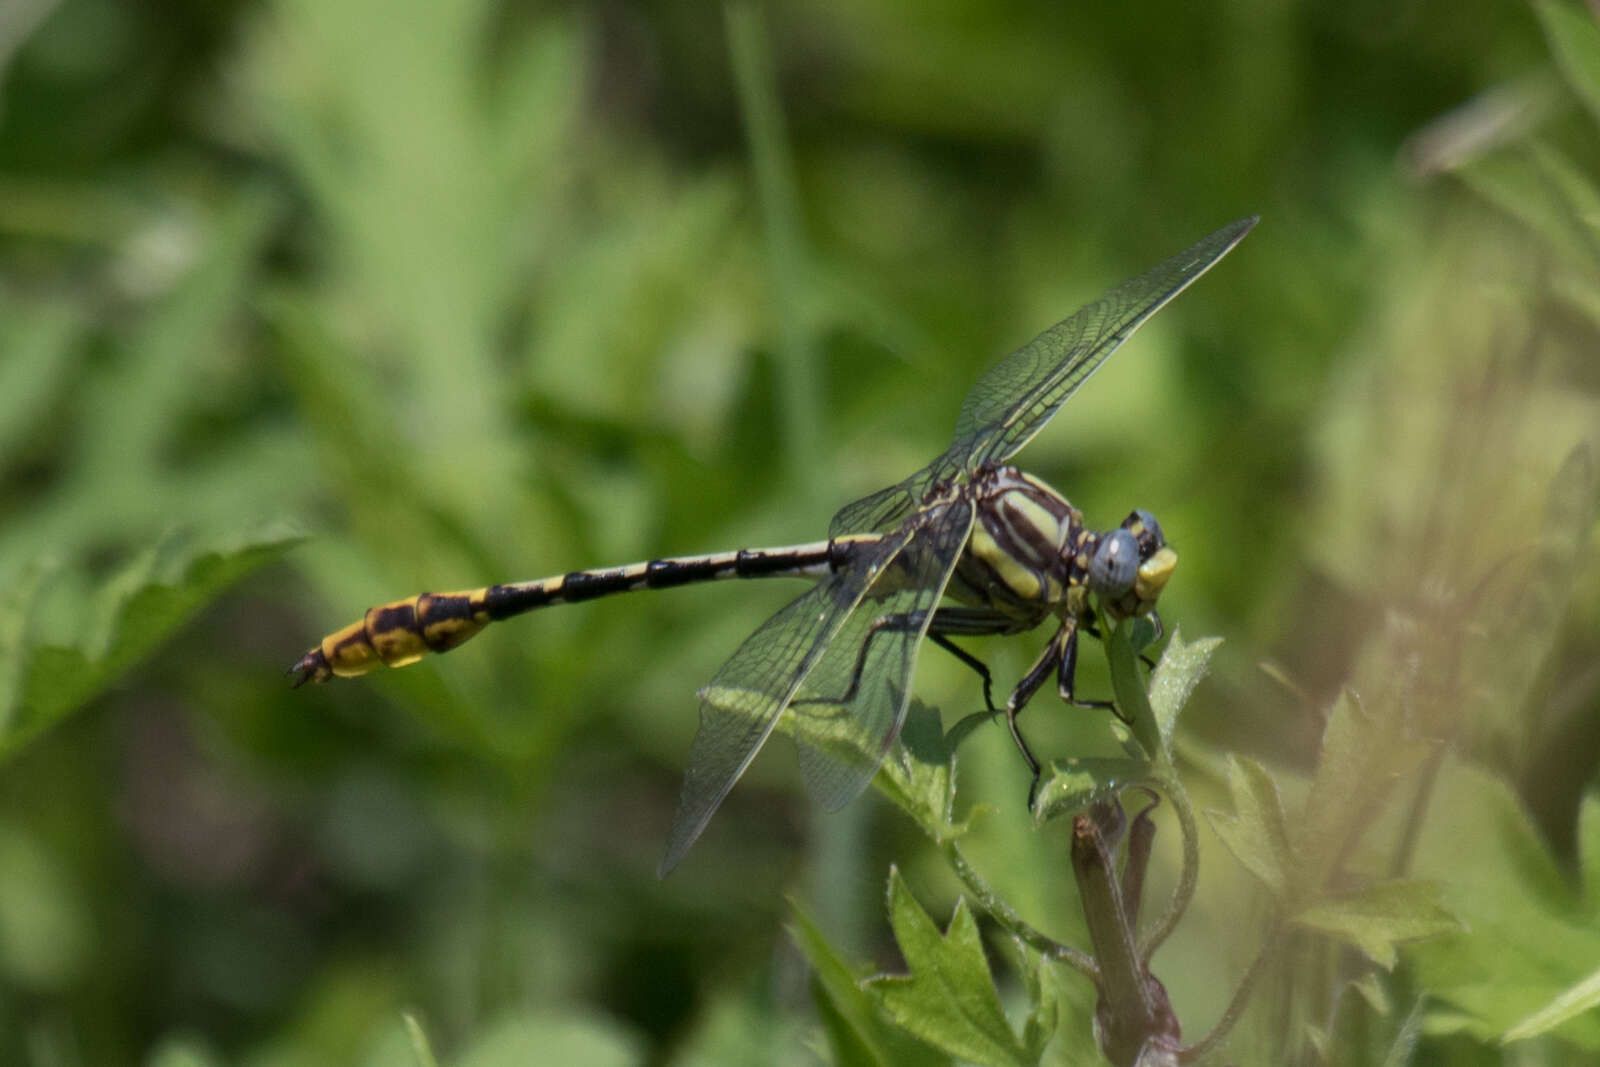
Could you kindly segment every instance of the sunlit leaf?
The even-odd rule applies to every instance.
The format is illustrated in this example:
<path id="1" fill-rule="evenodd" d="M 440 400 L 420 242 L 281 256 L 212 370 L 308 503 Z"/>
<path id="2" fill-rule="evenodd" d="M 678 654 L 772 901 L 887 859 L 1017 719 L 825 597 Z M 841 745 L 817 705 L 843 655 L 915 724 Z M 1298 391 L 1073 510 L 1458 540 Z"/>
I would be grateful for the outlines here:
<path id="1" fill-rule="evenodd" d="M 961 1059 L 988 1066 L 1036 1063 L 1037 1056 L 1013 1033 L 996 992 L 975 919 L 963 900 L 958 903 L 947 930 L 942 934 L 911 893 L 896 869 L 891 871 L 889 891 L 890 921 L 910 973 L 903 976 L 879 976 L 866 983 L 867 991 L 895 1021 L 922 1040 Z"/>
<path id="2" fill-rule="evenodd" d="M 888 1021 L 873 998 L 861 987 L 862 973 L 858 973 L 834 950 L 809 914 L 791 899 L 792 920 L 789 933 L 813 969 L 814 989 L 836 1063 L 877 1067 L 892 1067 L 899 1064 L 932 1064 L 949 1060 Z"/>
<path id="3" fill-rule="evenodd" d="M 1600 1005 L 1600 970 L 1597 970 L 1569 989 L 1564 991 L 1545 1007 L 1523 1019 L 1505 1033 L 1503 1041 L 1508 1043 L 1533 1037 L 1559 1027 L 1571 1019 L 1594 1012 Z"/>
<path id="4" fill-rule="evenodd" d="M 234 583 L 299 541 L 298 537 L 268 532 L 215 552 L 196 547 L 172 559 L 159 559 L 156 548 L 144 553 L 106 583 L 99 614 L 88 621 L 79 644 L 33 647 L 24 636 L 32 603 L 11 603 L 0 630 L 7 637 L 5 673 L 18 682 L 0 716 L 0 756 L 13 749 L 93 698 L 172 637 L 175 632 Z"/>
<path id="5" fill-rule="evenodd" d="M 1041 955 L 1021 941 L 1013 937 L 1012 942 L 1020 961 L 1018 969 L 1022 975 L 1030 1006 L 1029 1015 L 1025 1022 L 1022 1042 L 1032 1060 L 1036 1060 L 1042 1056 L 1045 1047 L 1056 1033 L 1060 1015 L 1060 1007 L 1051 984 L 1051 976 Z"/>
<path id="6" fill-rule="evenodd" d="M 1222 642 L 1221 637 L 1205 637 L 1186 644 L 1182 639 L 1181 627 L 1175 627 L 1172 637 L 1151 677 L 1149 694 L 1151 706 L 1164 743 L 1170 749 L 1179 714 L 1208 670 L 1211 657 Z"/>
<path id="7" fill-rule="evenodd" d="M 957 824 L 953 819 L 955 754 L 943 733 L 939 712 L 912 698 L 897 746 L 890 751 L 873 783 L 881 792 L 909 815 L 931 836 L 940 842 L 965 833 L 966 823 Z"/>
<path id="8" fill-rule="evenodd" d="M 1094 801 L 1105 798 L 1135 784 L 1155 784 L 1157 779 L 1147 761 L 1110 757 L 1073 757 L 1054 761 L 1039 789 L 1035 803 L 1034 817 L 1036 825 L 1080 811 Z"/>

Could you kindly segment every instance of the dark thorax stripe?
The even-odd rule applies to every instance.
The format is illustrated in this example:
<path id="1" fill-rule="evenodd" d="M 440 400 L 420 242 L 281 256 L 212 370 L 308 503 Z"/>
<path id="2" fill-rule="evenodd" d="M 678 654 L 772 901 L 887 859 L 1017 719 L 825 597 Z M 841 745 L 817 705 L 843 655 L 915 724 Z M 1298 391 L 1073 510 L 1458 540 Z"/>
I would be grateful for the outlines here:
<path id="1" fill-rule="evenodd" d="M 1042 573 L 1044 566 L 1055 554 L 1053 544 L 1047 542 L 1042 531 L 1024 516 L 1003 505 L 981 509 L 981 520 L 990 536 L 1005 554 L 1027 569 Z"/>

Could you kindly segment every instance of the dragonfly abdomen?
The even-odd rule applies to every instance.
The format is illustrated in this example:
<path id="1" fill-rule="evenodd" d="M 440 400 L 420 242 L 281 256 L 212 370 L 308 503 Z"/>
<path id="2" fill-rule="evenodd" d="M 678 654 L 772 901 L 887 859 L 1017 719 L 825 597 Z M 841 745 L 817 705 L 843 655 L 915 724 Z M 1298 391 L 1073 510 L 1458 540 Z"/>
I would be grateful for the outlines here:
<path id="1" fill-rule="evenodd" d="M 448 651 L 474 636 L 488 624 L 551 605 L 578 602 L 619 593 L 733 578 L 823 576 L 843 563 L 851 550 L 852 538 L 776 548 L 740 550 L 696 556 L 659 559 L 618 567 L 576 571 L 555 577 L 453 592 L 420 594 L 369 609 L 361 619 L 327 636 L 290 668 L 295 685 L 363 675 L 380 666 L 398 667 L 412 664 L 427 654 Z"/>

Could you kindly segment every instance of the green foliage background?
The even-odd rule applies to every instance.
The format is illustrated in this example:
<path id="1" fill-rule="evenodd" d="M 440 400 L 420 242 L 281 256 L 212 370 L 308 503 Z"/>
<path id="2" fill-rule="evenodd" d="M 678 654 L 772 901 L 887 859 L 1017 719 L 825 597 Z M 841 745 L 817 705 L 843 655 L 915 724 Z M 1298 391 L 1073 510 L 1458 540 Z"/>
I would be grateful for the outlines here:
<path id="1" fill-rule="evenodd" d="M 1245 244 L 1141 333 L 1022 457 L 1102 526 L 1147 506 L 1182 556 L 1162 613 L 1190 633 L 1226 637 L 1178 739 L 1201 807 L 1229 808 L 1230 752 L 1273 768 L 1299 812 L 1330 706 L 1341 689 L 1452 744 L 1414 861 L 1471 931 L 1404 953 L 1401 972 L 1430 994 L 1413 1062 L 1500 1062 L 1499 1037 L 1596 967 L 1600 646 L 1592 466 L 1561 466 L 1580 442 L 1599 446 L 1600 38 L 1583 6 L 1551 3 L 980 3 L 568 4 L 441 2 L 9 0 L 0 24 L 0 1063 L 146 1064 L 455 1063 L 789 1063 L 823 1057 L 804 968 L 785 931 L 788 893 L 847 956 L 897 969 L 881 901 L 890 861 L 943 925 L 958 887 L 876 797 L 813 820 L 782 752 L 759 760 L 677 874 L 653 878 L 694 722 L 694 690 L 791 589 L 739 582 L 560 609 L 486 634 L 443 661 L 291 694 L 280 672 L 320 635 L 388 598 L 656 556 L 818 538 L 837 505 L 907 474 L 943 448 L 963 392 L 986 365 L 1103 290 L 1238 215 L 1264 216 Z M 971 848 L 1029 920 L 1069 941 L 1079 934 L 1061 830 L 1033 832 L 1005 731 L 982 729 L 962 748 L 962 795 L 996 805 Z M 1187 1027 L 1204 1032 L 1256 948 L 1259 888 L 1212 837 L 1195 910 L 1155 962 Z M 1258 998 L 1227 1055 L 1248 1064 L 1326 1015 L 1332 991 L 1284 982 Z M 1028 715 L 1036 748 L 1061 756 L 1106 748 L 1104 722 L 1041 701 Z M 1090 1063 L 1088 985 L 1066 975 L 1053 1062 Z M 1516 1047 L 1524 1062 L 1584 1062 L 1600 1045 L 1593 1014 Z M 958 665 L 925 656 L 917 692 L 951 722 L 980 698 Z M 1340 1049 L 1381 1049 L 1414 1009 L 1367 988 L 1366 1019 Z M 1001 680 L 1016 678 L 1036 649 L 1017 639 L 978 646 Z M 1164 828 L 1153 891 L 1170 888 L 1177 833 Z M 1107 691 L 1103 657 L 1089 650 L 1079 691 Z M 1283 965 L 1317 971 L 1320 949 L 1308 942 Z"/>

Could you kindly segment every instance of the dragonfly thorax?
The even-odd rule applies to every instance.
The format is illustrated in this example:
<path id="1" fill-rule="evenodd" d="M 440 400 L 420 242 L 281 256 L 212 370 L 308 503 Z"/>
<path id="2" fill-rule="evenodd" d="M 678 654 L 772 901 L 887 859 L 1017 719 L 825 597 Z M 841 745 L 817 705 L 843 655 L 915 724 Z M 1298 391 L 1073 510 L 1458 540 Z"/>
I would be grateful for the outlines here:
<path id="1" fill-rule="evenodd" d="M 1055 489 L 1011 466 L 996 464 L 979 469 L 970 485 L 976 507 L 975 521 L 966 548 L 959 561 L 948 592 L 956 600 L 994 608 L 1017 619 L 1021 630 L 1066 606 L 1069 598 L 1081 601 L 1084 589 L 1082 568 L 1079 563 L 1089 531 L 1084 527 L 1081 514 Z"/>
<path id="2" fill-rule="evenodd" d="M 1116 618 L 1149 614 L 1176 564 L 1176 553 L 1165 545 L 1159 524 L 1148 511 L 1136 510 L 1118 528 L 1100 534 L 1086 529 L 1080 512 L 1052 487 L 1010 465 L 993 465 L 978 470 L 972 483 L 976 506 L 976 522 L 947 592 L 957 601 L 991 607 L 1017 619 L 1019 629 L 1029 628 L 1051 615 L 1082 616 L 1093 593 L 1106 613 Z"/>

